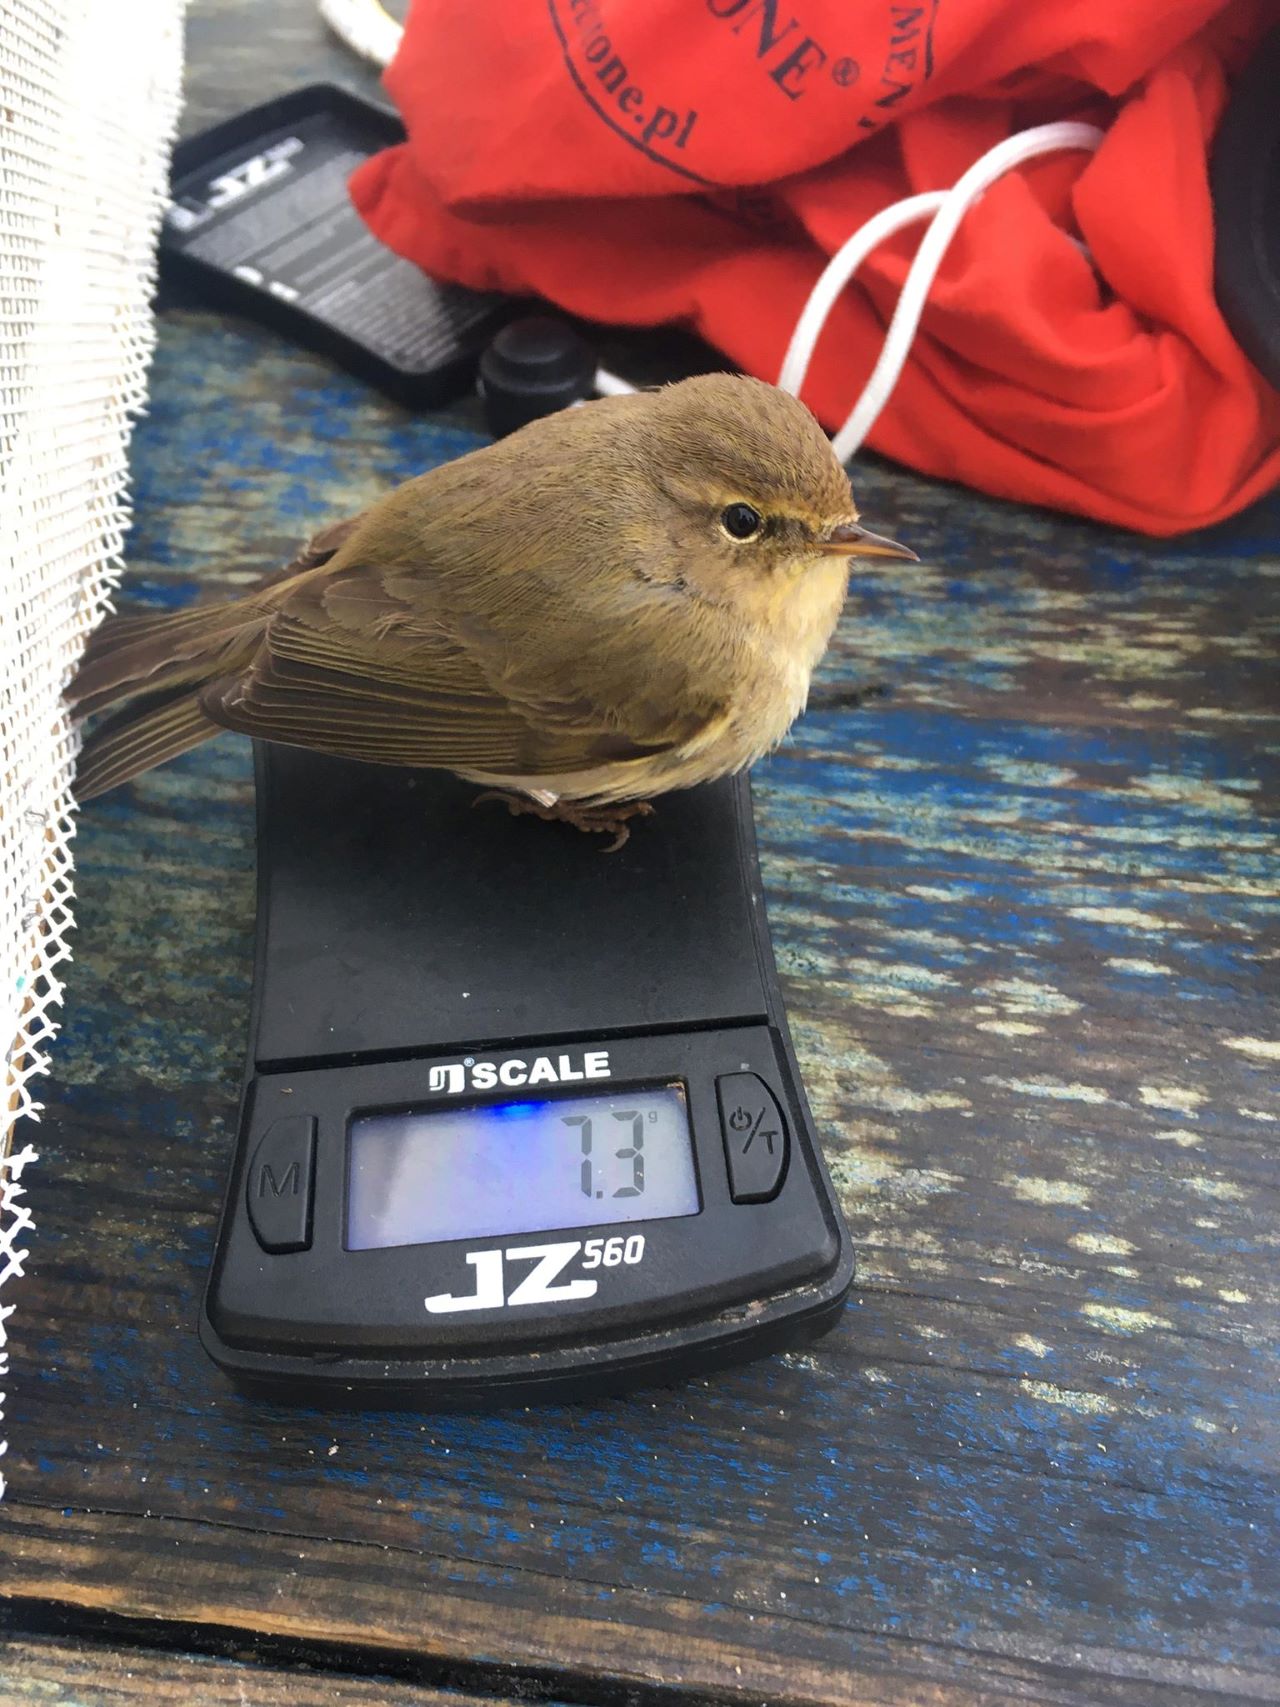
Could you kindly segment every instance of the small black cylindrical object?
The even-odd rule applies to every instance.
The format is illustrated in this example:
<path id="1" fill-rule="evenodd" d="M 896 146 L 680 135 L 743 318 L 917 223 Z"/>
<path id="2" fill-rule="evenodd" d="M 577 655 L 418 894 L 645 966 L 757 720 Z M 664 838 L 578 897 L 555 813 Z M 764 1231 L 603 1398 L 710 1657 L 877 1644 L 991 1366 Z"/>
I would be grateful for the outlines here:
<path id="1" fill-rule="evenodd" d="M 498 439 L 535 420 L 591 396 L 596 366 L 594 353 L 575 329 L 566 322 L 546 315 L 513 321 L 497 333 L 484 352 L 479 362 L 479 386 L 489 430 Z"/>

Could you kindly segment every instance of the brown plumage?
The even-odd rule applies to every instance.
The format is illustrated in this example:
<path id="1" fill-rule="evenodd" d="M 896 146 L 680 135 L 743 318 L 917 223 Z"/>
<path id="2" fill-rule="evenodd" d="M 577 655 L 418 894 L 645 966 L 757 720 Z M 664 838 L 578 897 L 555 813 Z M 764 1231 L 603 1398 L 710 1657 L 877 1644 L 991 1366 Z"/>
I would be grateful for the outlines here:
<path id="1" fill-rule="evenodd" d="M 815 419 L 794 398 L 744 376 L 710 375 L 560 413 L 398 487 L 360 516 L 318 534 L 290 567 L 233 602 L 164 615 L 113 616 L 93 635 L 67 696 L 79 717 L 112 711 L 83 745 L 76 792 L 86 800 L 226 729 L 362 760 L 446 769 L 525 797 L 539 810 L 596 828 L 616 828 L 632 802 L 742 768 L 779 741 L 805 702 L 810 676 L 840 614 L 850 554 L 913 555 L 859 527 L 847 479 Z"/>

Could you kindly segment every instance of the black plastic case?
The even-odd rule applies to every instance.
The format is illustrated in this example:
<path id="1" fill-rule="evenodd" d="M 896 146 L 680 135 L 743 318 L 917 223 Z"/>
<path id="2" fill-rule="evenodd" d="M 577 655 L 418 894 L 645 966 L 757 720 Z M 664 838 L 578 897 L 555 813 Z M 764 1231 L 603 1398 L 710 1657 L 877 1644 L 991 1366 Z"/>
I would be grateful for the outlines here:
<path id="1" fill-rule="evenodd" d="M 297 342 L 328 356 L 410 407 L 429 407 L 449 401 L 472 385 L 479 355 L 497 327 L 514 312 L 512 299 L 436 282 L 374 239 L 351 202 L 346 185 L 353 169 L 374 153 L 405 138 L 396 115 L 335 85 L 315 83 L 240 114 L 178 145 L 172 163 L 171 198 L 160 242 L 161 277 L 207 302 L 265 322 Z"/>

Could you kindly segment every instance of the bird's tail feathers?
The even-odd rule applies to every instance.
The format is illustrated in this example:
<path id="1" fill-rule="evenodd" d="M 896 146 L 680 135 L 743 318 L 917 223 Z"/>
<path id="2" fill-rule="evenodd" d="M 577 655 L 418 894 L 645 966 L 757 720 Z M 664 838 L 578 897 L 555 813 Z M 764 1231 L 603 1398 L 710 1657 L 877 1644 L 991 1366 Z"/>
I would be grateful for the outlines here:
<path id="1" fill-rule="evenodd" d="M 200 696 L 207 683 L 250 662 L 271 614 L 261 606 L 245 602 L 201 607 L 188 611 L 110 617 L 93 633 L 66 695 L 77 721 L 119 707 L 91 731 L 79 755 L 74 790 L 79 801 L 87 800 L 193 747 L 219 731 L 217 725 L 200 709 Z"/>
<path id="2" fill-rule="evenodd" d="M 92 634 L 66 696 L 78 719 L 96 714 L 123 699 L 142 694 L 149 696 L 175 687 L 203 683 L 231 666 L 237 653 L 250 649 L 269 620 L 269 612 L 243 604 L 223 604 L 176 612 L 110 616 Z"/>
<path id="3" fill-rule="evenodd" d="M 200 689 L 177 688 L 136 699 L 95 728 L 85 742 L 78 759 L 73 789 L 77 800 L 81 803 L 129 780 L 148 769 L 184 753 L 220 731 L 218 726 L 200 709 Z"/>

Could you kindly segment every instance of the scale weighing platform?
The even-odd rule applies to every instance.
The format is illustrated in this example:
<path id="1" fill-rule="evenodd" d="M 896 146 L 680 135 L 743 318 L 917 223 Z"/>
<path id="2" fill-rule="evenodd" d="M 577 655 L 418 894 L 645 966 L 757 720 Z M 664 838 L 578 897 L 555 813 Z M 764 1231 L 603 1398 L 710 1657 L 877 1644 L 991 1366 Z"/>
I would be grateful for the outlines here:
<path id="1" fill-rule="evenodd" d="M 368 766 L 263 744 L 257 748 L 259 912 L 252 1031 L 236 1152 L 199 1330 L 207 1351 L 240 1385 L 271 1397 L 444 1409 L 590 1398 L 642 1383 L 662 1383 L 805 1342 L 835 1322 L 853 1278 L 852 1248 L 818 1146 L 793 1054 L 768 935 L 746 776 L 663 797 L 617 854 L 603 856 L 599 837 L 510 815 L 452 776 Z"/>

